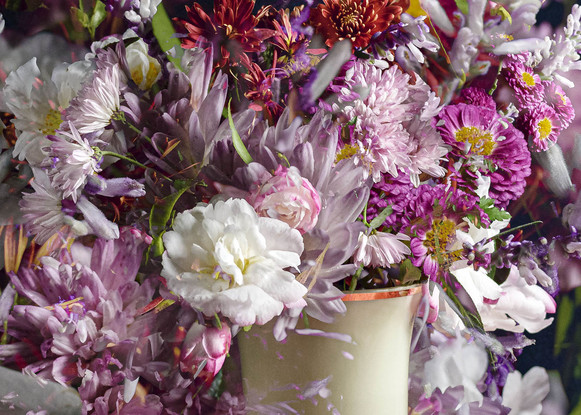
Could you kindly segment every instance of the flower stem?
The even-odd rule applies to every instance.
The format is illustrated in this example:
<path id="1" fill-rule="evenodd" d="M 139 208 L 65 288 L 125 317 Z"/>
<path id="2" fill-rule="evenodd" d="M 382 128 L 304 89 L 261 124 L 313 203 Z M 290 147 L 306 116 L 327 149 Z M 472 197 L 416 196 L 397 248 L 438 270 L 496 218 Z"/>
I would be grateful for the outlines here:
<path id="1" fill-rule="evenodd" d="M 100 150 L 99 153 L 102 156 L 112 156 L 129 162 L 137 166 L 147 169 L 148 167 L 134 159 L 111 151 L 104 151 Z"/>

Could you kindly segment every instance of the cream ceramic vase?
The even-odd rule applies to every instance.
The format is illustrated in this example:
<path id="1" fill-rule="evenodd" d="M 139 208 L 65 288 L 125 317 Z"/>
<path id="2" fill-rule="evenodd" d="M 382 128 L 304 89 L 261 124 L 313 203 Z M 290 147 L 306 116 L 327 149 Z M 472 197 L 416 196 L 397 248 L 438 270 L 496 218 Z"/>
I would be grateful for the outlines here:
<path id="1" fill-rule="evenodd" d="M 351 336 L 351 342 L 326 337 L 291 334 L 284 343 L 275 342 L 272 333 L 273 323 L 254 327 L 248 332 L 241 332 L 237 336 L 240 353 L 243 382 L 249 413 L 285 414 L 297 412 L 309 415 L 326 414 L 359 415 L 364 414 L 377 415 L 381 414 L 398 415 L 408 415 L 408 372 L 411 338 L 413 323 L 421 298 L 421 285 L 377 290 L 364 290 L 349 294 L 344 299 L 348 311 L 331 325 L 310 319 L 310 328 Z"/>

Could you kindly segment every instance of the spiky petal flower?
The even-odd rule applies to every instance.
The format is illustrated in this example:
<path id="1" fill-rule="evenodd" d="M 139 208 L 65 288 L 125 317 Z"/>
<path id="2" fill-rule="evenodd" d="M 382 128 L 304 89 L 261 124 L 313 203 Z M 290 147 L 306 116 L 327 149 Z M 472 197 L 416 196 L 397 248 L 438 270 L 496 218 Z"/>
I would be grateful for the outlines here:
<path id="1" fill-rule="evenodd" d="M 62 130 L 55 135 L 49 137 L 52 142 L 48 156 L 43 163 L 44 168 L 49 169 L 48 174 L 51 179 L 53 186 L 63 192 L 63 198 L 71 197 L 76 204 L 79 190 L 86 183 L 88 176 L 92 175 L 100 171 L 99 164 L 100 158 L 91 147 L 88 141 L 80 135 L 73 123 L 69 121 L 68 124 L 70 131 Z"/>
<path id="2" fill-rule="evenodd" d="M 72 122 L 81 134 L 98 133 L 102 133 L 103 129 L 111 124 L 115 112 L 119 110 L 120 102 L 120 69 L 118 63 L 110 66 L 99 69 L 90 83 L 89 82 L 72 102 L 66 113 L 66 119 Z"/>
<path id="3" fill-rule="evenodd" d="M 310 20 L 316 31 L 323 35 L 327 46 L 332 47 L 334 43 L 344 39 L 350 39 L 354 48 L 365 48 L 374 34 L 385 31 L 391 23 L 397 23 L 402 12 L 406 10 L 409 5 L 409 0 L 326 0 L 311 11 Z"/>
<path id="4" fill-rule="evenodd" d="M 193 306 L 208 316 L 221 313 L 235 324 L 242 326 L 265 323 L 282 312 L 285 307 L 302 307 L 306 304 L 303 298 L 307 290 L 287 268 L 299 266 L 303 243 L 300 233 L 283 222 L 275 219 L 259 217 L 246 200 L 231 199 L 208 205 L 201 204 L 190 210 L 177 214 L 172 230 L 164 235 L 163 276 L 167 279 L 168 287 L 188 301 Z"/>
<path id="5" fill-rule="evenodd" d="M 129 372 L 123 371 L 127 362 L 119 360 L 117 352 L 135 341 L 129 328 L 134 321 L 138 311 L 151 300 L 153 289 L 151 283 L 139 284 L 135 279 L 143 252 L 151 238 L 134 229 L 126 228 L 116 241 L 96 240 L 92 249 L 75 243 L 70 252 L 64 249 L 56 254 L 57 258 L 43 256 L 41 268 L 21 268 L 17 274 L 11 274 L 11 280 L 20 297 L 27 300 L 29 304 L 15 306 L 8 319 L 8 334 L 12 339 L 12 343 L 0 346 L 0 354 L 4 365 L 21 369 L 26 373 L 65 384 L 78 383 L 84 414 L 101 413 L 98 408 L 109 407 L 103 396 L 111 396 L 114 408 L 126 376 Z"/>
<path id="6" fill-rule="evenodd" d="M 383 232 L 372 232 L 368 235 L 362 232 L 359 237 L 359 241 L 357 249 L 354 254 L 354 260 L 355 264 L 359 265 L 377 267 L 388 267 L 392 264 L 400 263 L 407 255 L 411 254 L 410 248 L 400 241 L 409 241 L 410 237 L 402 233 L 394 234 Z"/>
<path id="7" fill-rule="evenodd" d="M 182 24 L 187 32 L 187 37 L 182 39 L 182 48 L 189 49 L 200 46 L 206 47 L 205 41 L 212 44 L 215 50 L 220 52 L 220 59 L 218 65 L 222 67 L 229 65 L 236 66 L 241 63 L 248 68 L 250 60 L 246 53 L 260 51 L 261 42 L 273 33 L 269 30 L 256 27 L 260 19 L 252 14 L 254 6 L 254 0 L 219 0 L 214 3 L 213 15 L 209 16 L 198 3 L 194 3 L 192 9 L 186 6 L 188 20 L 179 20 L 178 23 Z"/>
<path id="8" fill-rule="evenodd" d="M 524 191 L 526 177 L 530 174 L 531 157 L 522 134 L 504 119 L 494 109 L 461 103 L 456 105 L 448 105 L 441 111 L 434 122 L 445 143 L 452 146 L 452 153 L 457 157 L 466 161 L 467 165 L 478 170 L 484 176 L 490 177 L 491 182 L 489 192 L 491 197 L 495 199 L 500 206 L 506 206 L 510 200 L 518 198 Z"/>
<path id="9" fill-rule="evenodd" d="M 388 173 L 395 177 L 402 171 L 408 173 L 417 185 L 420 173 L 427 173 L 433 176 L 442 176 L 446 171 L 438 165 L 440 160 L 447 152 L 438 133 L 430 124 L 431 120 L 439 111 L 439 99 L 431 92 L 429 87 L 418 76 L 412 86 L 411 77 L 403 72 L 395 65 L 385 70 L 365 62 L 357 61 L 348 72 L 345 78 L 346 87 L 342 89 L 339 100 L 346 102 L 334 106 L 334 110 L 341 111 L 346 118 L 354 121 L 350 141 L 339 150 L 338 159 L 350 158 L 356 163 L 368 168 L 375 182 L 379 181 L 382 173 Z M 357 87 L 363 89 L 366 94 L 365 98 L 353 99 L 350 89 Z"/>

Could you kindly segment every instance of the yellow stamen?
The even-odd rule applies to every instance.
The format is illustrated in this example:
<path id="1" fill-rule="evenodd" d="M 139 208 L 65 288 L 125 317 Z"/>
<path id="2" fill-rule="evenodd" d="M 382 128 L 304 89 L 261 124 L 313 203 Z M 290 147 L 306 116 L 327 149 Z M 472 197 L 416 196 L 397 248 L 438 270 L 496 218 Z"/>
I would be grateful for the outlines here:
<path id="1" fill-rule="evenodd" d="M 351 145 L 345 145 L 339 152 L 336 156 L 336 158 L 335 162 L 339 162 L 341 160 L 350 158 L 356 155 L 358 150 L 359 149 L 355 146 Z"/>
<path id="2" fill-rule="evenodd" d="M 522 74 L 522 78 L 528 87 L 532 87 L 536 85 L 533 75 L 527 72 L 523 72 Z"/>
<path id="3" fill-rule="evenodd" d="M 545 139 L 549 136 L 552 131 L 552 122 L 546 117 L 542 119 L 542 120 L 538 122 L 537 126 L 541 141 Z"/>
<path id="4" fill-rule="evenodd" d="M 62 119 L 60 111 L 51 108 L 45 118 L 44 128 L 40 131 L 46 135 L 54 135 L 56 130 L 59 128 L 63 120 Z"/>
<path id="5" fill-rule="evenodd" d="M 489 131 L 478 129 L 480 128 L 472 126 L 470 127 L 461 127 L 455 134 L 455 138 L 457 142 L 468 143 L 470 144 L 469 153 L 481 155 L 490 155 L 495 147 L 496 143 L 493 139 L 492 135 Z"/>

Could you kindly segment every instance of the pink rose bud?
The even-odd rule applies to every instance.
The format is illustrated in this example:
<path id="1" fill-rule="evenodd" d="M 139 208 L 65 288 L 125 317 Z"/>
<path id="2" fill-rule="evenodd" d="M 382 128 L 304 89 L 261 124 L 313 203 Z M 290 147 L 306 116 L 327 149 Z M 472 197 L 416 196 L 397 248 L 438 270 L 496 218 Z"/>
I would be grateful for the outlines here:
<path id="1" fill-rule="evenodd" d="M 303 178 L 295 167 L 288 168 L 279 165 L 273 176 L 265 182 L 257 186 L 250 194 L 248 200 L 260 216 L 273 218 L 283 221 L 293 228 L 299 230 L 303 234 L 314 228 L 317 222 L 319 213 L 321 209 L 321 200 L 317 191 L 307 179 Z"/>

